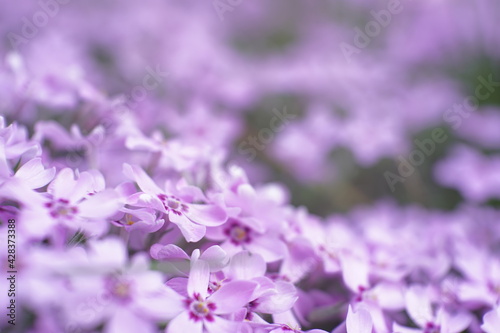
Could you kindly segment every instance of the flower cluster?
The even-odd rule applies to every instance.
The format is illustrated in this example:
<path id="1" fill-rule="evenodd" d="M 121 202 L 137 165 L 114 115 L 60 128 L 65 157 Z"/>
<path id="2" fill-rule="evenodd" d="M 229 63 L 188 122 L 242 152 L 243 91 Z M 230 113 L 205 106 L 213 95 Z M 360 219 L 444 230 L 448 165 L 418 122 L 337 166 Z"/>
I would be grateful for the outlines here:
<path id="1" fill-rule="evenodd" d="M 313 6 L 285 1 L 246 1 L 180 2 L 153 0 L 144 2 L 43 0 L 36 3 L 0 3 L 0 31 L 6 42 L 0 45 L 0 239 L 14 248 L 0 254 L 2 271 L 15 271 L 15 298 L 0 300 L 2 310 L 15 303 L 14 319 L 0 321 L 1 332 L 58 333 L 331 333 L 500 333 L 500 88 L 500 78 L 494 70 L 500 61 L 500 37 L 494 31 L 500 6 L 490 1 L 343 1 L 319 3 Z M 339 13 L 352 15 L 351 22 Z"/>
<path id="2" fill-rule="evenodd" d="M 37 131 L 30 140 L 23 125 L 2 123 L 1 135 L 2 197 L 1 220 L 17 219 L 21 251 L 18 256 L 20 295 L 24 316 L 34 315 L 32 332 L 93 332 L 104 325 L 106 332 L 155 332 L 166 323 L 166 333 L 189 332 L 296 332 L 313 324 L 341 323 L 334 332 L 418 332 L 406 326 L 413 322 L 421 331 L 458 333 L 468 328 L 472 331 L 497 327 L 500 295 L 500 263 L 496 253 L 500 239 L 499 213 L 492 209 L 464 207 L 452 213 L 434 212 L 415 207 L 401 208 L 391 202 L 381 202 L 375 206 L 355 209 L 346 215 L 333 215 L 323 219 L 291 205 L 283 188 L 274 184 L 252 186 L 241 167 L 228 169 L 208 157 L 177 173 L 174 167 L 151 167 L 151 160 L 162 160 L 157 151 L 145 155 L 146 166 L 119 163 L 111 154 L 99 161 L 100 168 L 84 171 L 44 166 L 43 160 L 56 164 L 57 154 L 48 147 Z M 118 143 L 116 137 L 103 137 L 102 148 L 111 140 L 118 156 L 131 161 L 137 150 L 126 145 L 140 129 L 135 128 Z M 182 150 L 168 152 L 169 160 L 185 159 Z M 213 174 L 221 175 L 224 181 L 214 182 Z M 113 181 L 110 185 L 104 174 L 111 172 Z"/>

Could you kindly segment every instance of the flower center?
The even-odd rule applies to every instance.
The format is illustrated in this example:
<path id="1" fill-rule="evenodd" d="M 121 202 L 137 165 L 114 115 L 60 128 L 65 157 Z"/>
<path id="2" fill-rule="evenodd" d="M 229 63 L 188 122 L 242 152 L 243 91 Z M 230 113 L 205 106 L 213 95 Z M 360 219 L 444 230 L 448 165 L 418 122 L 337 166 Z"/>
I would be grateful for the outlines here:
<path id="1" fill-rule="evenodd" d="M 133 220 L 133 216 L 130 214 L 126 214 L 125 217 L 126 221 L 125 224 L 129 226 L 134 224 L 135 222 Z"/>
<path id="2" fill-rule="evenodd" d="M 240 245 L 244 243 L 249 243 L 251 240 L 251 230 L 249 227 L 240 225 L 239 223 L 233 223 L 228 228 L 224 230 L 224 233 L 229 237 L 231 242 L 236 245 Z"/>
<path id="3" fill-rule="evenodd" d="M 193 302 L 191 305 L 190 310 L 196 315 L 200 317 L 204 317 L 206 316 L 211 312 L 208 306 L 209 305 L 204 302 Z"/>
<path id="4" fill-rule="evenodd" d="M 123 279 L 117 279 L 116 277 L 112 277 L 106 282 L 108 291 L 111 296 L 116 300 L 120 302 L 127 302 L 131 300 L 132 296 L 132 284 L 130 281 Z"/>
<path id="5" fill-rule="evenodd" d="M 320 251 L 330 259 L 336 261 L 340 260 L 339 259 L 338 249 L 330 247 L 325 247 L 324 245 L 320 245 L 319 248 Z"/>
<path id="6" fill-rule="evenodd" d="M 167 211 L 168 212 L 172 212 L 177 215 L 188 212 L 189 208 L 189 207 L 178 198 L 174 196 L 164 195 L 166 194 L 162 194 L 158 195 L 158 197 L 162 202 L 164 207 Z"/>
<path id="7" fill-rule="evenodd" d="M 169 199 L 167 202 L 168 207 L 170 207 L 172 209 L 178 209 L 181 204 L 180 201 L 173 199 Z"/>
<path id="8" fill-rule="evenodd" d="M 71 220 L 78 212 L 78 207 L 70 205 L 69 201 L 65 199 L 57 199 L 59 200 L 54 200 L 45 204 L 45 207 L 49 209 L 49 212 L 52 218 L 63 218 Z"/>
<path id="9" fill-rule="evenodd" d="M 117 297 L 123 298 L 128 296 L 129 294 L 130 289 L 130 285 L 126 283 L 120 283 L 115 286 L 114 293 Z"/>
<path id="10" fill-rule="evenodd" d="M 488 287 L 492 293 L 494 293 L 500 296 L 500 283 L 490 282 L 492 281 L 488 282 Z"/>
<path id="11" fill-rule="evenodd" d="M 219 289 L 220 289 L 221 285 L 218 281 L 210 281 L 208 286 L 208 290 L 209 294 L 212 294 Z"/>
<path id="12" fill-rule="evenodd" d="M 247 232 L 244 228 L 240 227 L 233 227 L 231 231 L 231 235 L 232 239 L 238 242 L 243 242 L 248 236 Z"/>
<path id="13" fill-rule="evenodd" d="M 355 301 L 358 302 L 362 302 L 362 301 L 375 303 L 376 305 L 378 302 L 378 298 L 376 294 L 374 292 L 363 286 L 358 286 L 358 293 L 356 294 Z"/>
<path id="14" fill-rule="evenodd" d="M 247 305 L 247 313 L 245 319 L 250 321 L 253 320 L 254 316 L 254 312 L 257 307 L 258 307 L 259 303 L 257 300 L 256 300 L 249 302 Z"/>
<path id="15" fill-rule="evenodd" d="M 428 322 L 425 327 L 424 329 L 424 333 L 440 333 L 441 329 L 440 325 L 438 325 L 432 322 Z"/>
<path id="16" fill-rule="evenodd" d="M 216 308 L 215 304 L 208 301 L 202 299 L 199 295 L 195 295 L 194 299 L 187 299 L 186 302 L 189 312 L 189 316 L 193 321 L 206 320 L 212 322 L 214 319 L 213 312 Z"/>
<path id="17" fill-rule="evenodd" d="M 301 331 L 300 332 L 300 327 L 297 327 L 296 329 L 289 326 L 290 325 L 283 324 L 281 327 L 282 330 L 284 331 L 295 332 L 300 333 Z"/>

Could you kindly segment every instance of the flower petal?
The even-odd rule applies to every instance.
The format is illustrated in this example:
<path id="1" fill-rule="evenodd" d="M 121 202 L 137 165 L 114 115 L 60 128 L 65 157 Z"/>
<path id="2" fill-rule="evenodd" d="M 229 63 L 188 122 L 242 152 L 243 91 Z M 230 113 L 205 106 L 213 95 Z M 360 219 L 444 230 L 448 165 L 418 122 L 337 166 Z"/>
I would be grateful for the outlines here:
<path id="1" fill-rule="evenodd" d="M 500 326 L 500 308 L 495 309 L 497 310 L 493 310 L 485 314 L 483 318 L 483 325 L 480 327 L 487 333 L 497 333 Z"/>
<path id="2" fill-rule="evenodd" d="M 179 247 L 173 244 L 164 245 L 160 244 L 155 244 L 150 248 L 150 253 L 153 258 L 159 260 L 182 260 L 184 259 L 189 260 L 189 256 Z"/>
<path id="3" fill-rule="evenodd" d="M 214 321 L 210 322 L 209 321 L 205 321 L 205 327 L 208 332 L 209 333 L 242 333 L 246 331 L 240 331 L 240 326 L 244 323 L 240 322 L 230 321 L 217 316 L 215 316 Z M 246 332 L 250 332 L 252 331 L 248 331 Z"/>
<path id="4" fill-rule="evenodd" d="M 169 287 L 173 290 L 180 295 L 185 297 L 189 297 L 188 293 L 187 295 L 187 290 L 188 278 L 182 277 L 174 277 L 167 281 L 166 284 Z"/>
<path id="5" fill-rule="evenodd" d="M 112 316 L 105 328 L 104 332 L 107 333 L 138 332 L 151 333 L 157 332 L 156 331 L 155 325 L 148 320 L 139 316 L 132 311 L 126 309 L 120 309 L 120 311 L 114 311 Z"/>
<path id="6" fill-rule="evenodd" d="M 342 272 L 344 283 L 355 293 L 359 291 L 359 287 L 363 287 L 365 288 L 369 287 L 368 279 L 369 271 L 368 267 L 368 263 L 351 256 L 342 256 L 341 259 Z"/>
<path id="7" fill-rule="evenodd" d="M 79 211 L 81 216 L 86 218 L 95 219 L 103 219 L 108 217 L 116 213 L 116 212 L 122 205 L 121 199 L 116 191 L 109 189 L 95 194 L 82 202 L 78 206 Z"/>
<path id="8" fill-rule="evenodd" d="M 431 304 L 427 291 L 423 286 L 416 286 L 418 285 L 410 287 L 405 296 L 406 308 L 407 312 L 413 321 L 421 327 L 425 327 L 426 323 L 433 320 L 433 315 L 432 311 Z"/>
<path id="9" fill-rule="evenodd" d="M 205 250 L 201 255 L 199 259 L 203 260 L 209 264 L 211 272 L 215 272 L 219 271 L 226 266 L 229 262 L 229 258 L 226 252 L 218 245 L 214 245 Z"/>
<path id="10" fill-rule="evenodd" d="M 193 297 L 195 293 L 200 295 L 204 299 L 208 294 L 208 288 L 210 273 L 210 269 L 208 263 L 200 260 L 196 260 L 198 261 L 193 262 L 189 275 L 187 288 L 189 297 Z"/>
<path id="11" fill-rule="evenodd" d="M 7 160 L 5 152 L 5 146 L 4 141 L 0 142 L 0 176 L 6 178 L 10 176 L 12 172 Z M 4 119 L 2 118 L 0 117 L 0 119 Z"/>
<path id="12" fill-rule="evenodd" d="M 418 329 L 405 327 L 400 325 L 396 323 L 393 323 L 393 328 L 392 326 L 393 332 L 400 333 L 422 333 L 422 330 Z"/>
<path id="13" fill-rule="evenodd" d="M 203 333 L 203 321 L 199 320 L 200 321 L 195 321 L 189 318 L 189 314 L 186 310 L 172 320 L 168 325 L 165 332 L 168 333 L 178 333 L 182 332 L 191 333 Z M 140 333 L 140 330 L 136 331 Z M 122 331 L 125 332 L 127 331 Z"/>
<path id="14" fill-rule="evenodd" d="M 455 314 L 451 314 L 443 309 L 444 310 L 440 310 L 438 316 L 441 317 L 441 328 L 443 332 L 456 333 L 462 332 L 468 328 L 472 320 L 472 316 L 466 312 L 459 312 Z M 500 329 L 500 326 L 496 327 Z"/>
<path id="15" fill-rule="evenodd" d="M 194 223 L 190 220 L 183 214 L 179 215 L 173 213 L 169 213 L 169 219 L 172 223 L 176 224 L 179 228 L 186 241 L 191 242 L 196 242 L 203 238 L 206 232 L 206 226 Z"/>
<path id="16" fill-rule="evenodd" d="M 164 288 L 151 295 L 140 297 L 135 300 L 135 305 L 140 308 L 142 312 L 153 318 L 162 319 L 170 319 L 180 314 L 185 309 L 183 300 L 185 299 L 179 294 L 173 290 L 165 286 L 162 287 Z"/>
<path id="17" fill-rule="evenodd" d="M 77 182 L 74 178 L 74 174 L 73 170 L 69 168 L 65 168 L 60 171 L 52 182 L 48 188 L 48 192 L 58 198 L 69 198 Z"/>
<path id="18" fill-rule="evenodd" d="M 264 276 L 267 268 L 266 263 L 262 257 L 262 256 L 256 253 L 251 253 L 248 251 L 241 251 L 233 256 L 229 265 L 227 275 L 231 278 L 237 280 L 248 280 L 256 277 L 260 277 Z"/>
<path id="19" fill-rule="evenodd" d="M 248 303 L 251 299 L 253 293 L 257 286 L 256 282 L 246 281 L 233 281 L 225 284 L 213 294 L 210 296 L 209 300 L 215 303 L 216 307 L 214 312 L 218 314 L 228 314 L 234 312 Z"/>
<path id="20" fill-rule="evenodd" d="M 257 308 L 256 309 L 257 312 L 268 313 L 279 313 L 287 311 L 291 309 L 295 303 L 298 298 L 297 292 L 295 286 L 289 282 L 281 281 L 277 281 L 275 289 L 276 293 L 259 299 Z"/>
<path id="21" fill-rule="evenodd" d="M 219 206 L 206 204 L 188 204 L 189 212 L 185 214 L 190 220 L 199 224 L 210 227 L 219 226 L 225 223 L 227 219 L 227 214 L 225 210 Z"/>
<path id="22" fill-rule="evenodd" d="M 378 300 L 378 304 L 384 309 L 391 310 L 397 310 L 404 309 L 405 304 L 401 285 L 392 283 L 381 282 L 371 290 L 376 296 Z"/>
<path id="23" fill-rule="evenodd" d="M 373 326 L 372 319 L 370 313 L 366 310 L 361 308 L 356 312 L 354 312 L 351 306 L 349 306 L 347 315 L 346 322 L 347 333 L 371 333 Z"/>
<path id="24" fill-rule="evenodd" d="M 165 207 L 159 198 L 155 195 L 150 194 L 142 192 L 138 192 L 131 195 L 126 199 L 126 204 L 134 206 L 145 207 L 154 209 L 158 211 L 166 213 Z"/>
<path id="25" fill-rule="evenodd" d="M 138 166 L 134 165 L 130 165 L 124 162 L 123 167 L 123 172 L 129 179 L 134 180 L 142 191 L 151 194 L 160 194 L 165 192 L 159 188 L 156 184 L 147 174 L 143 169 Z"/>
<path id="26" fill-rule="evenodd" d="M 45 169 L 41 161 L 41 158 L 35 158 L 25 163 L 16 173 L 15 177 L 24 181 L 29 188 L 36 189 L 46 185 L 53 179 L 56 171 L 54 167 L 47 169 Z"/>
<path id="27" fill-rule="evenodd" d="M 113 272 L 123 267 L 127 261 L 127 250 L 124 243 L 119 239 L 115 237 L 107 237 L 106 239 L 100 240 L 90 240 L 87 253 L 89 261 L 95 269 L 101 272 Z"/>
<path id="28" fill-rule="evenodd" d="M 266 235 L 260 237 L 256 237 L 248 246 L 248 250 L 249 249 L 259 254 L 263 257 L 266 262 L 273 262 L 284 258 L 288 255 L 288 250 L 284 242 L 279 239 L 275 237 L 269 237 Z"/>

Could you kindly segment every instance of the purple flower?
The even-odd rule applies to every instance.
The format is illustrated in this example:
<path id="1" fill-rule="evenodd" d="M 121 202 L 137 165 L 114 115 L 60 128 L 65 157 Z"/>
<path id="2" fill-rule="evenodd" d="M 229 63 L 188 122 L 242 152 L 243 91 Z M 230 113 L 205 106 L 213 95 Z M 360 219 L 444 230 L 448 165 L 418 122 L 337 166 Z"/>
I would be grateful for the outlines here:
<path id="1" fill-rule="evenodd" d="M 355 313 L 350 305 L 349 307 L 346 321 L 346 327 L 347 333 L 371 333 L 373 326 L 372 319 L 369 312 L 363 308 L 359 308 Z"/>
<path id="2" fill-rule="evenodd" d="M 232 321 L 224 318 L 222 315 L 227 315 L 237 311 L 249 302 L 254 291 L 258 283 L 247 281 L 232 281 L 222 286 L 216 291 L 209 295 L 209 287 L 210 269 L 209 264 L 202 260 L 199 260 L 193 263 L 190 273 L 187 285 L 187 297 L 183 299 L 182 303 L 173 303 L 170 308 L 178 311 L 178 315 L 167 325 L 166 333 L 175 333 L 185 331 L 196 333 L 201 333 L 205 330 L 212 333 L 229 332 L 238 332 L 241 322 Z"/>
<path id="3" fill-rule="evenodd" d="M 170 221 L 178 226 L 186 240 L 190 242 L 195 242 L 200 240 L 205 234 L 207 226 L 219 226 L 226 222 L 227 216 L 225 210 L 218 206 L 213 204 L 202 204 L 192 203 L 196 200 L 207 200 L 199 189 L 193 186 L 186 186 L 180 189 L 170 188 L 166 191 L 161 190 L 147 174 L 140 167 L 124 164 L 124 173 L 136 182 L 142 191 L 128 198 L 127 204 L 151 208 L 155 209 L 167 215 Z"/>
<path id="4" fill-rule="evenodd" d="M 457 126 L 457 133 L 462 137 L 474 143 L 480 144 L 483 147 L 491 149 L 497 149 L 500 145 L 500 133 L 498 129 L 500 126 L 500 116 L 498 108 L 492 107 L 488 107 L 471 113 L 469 117 Z"/>
<path id="5" fill-rule="evenodd" d="M 120 239 L 109 237 L 104 240 L 90 242 L 86 260 L 82 260 L 73 264 L 74 269 L 87 267 L 87 271 L 93 273 L 88 276 L 76 275 L 70 270 L 70 282 L 73 292 L 68 301 L 68 305 L 73 304 L 79 305 L 75 311 L 68 306 L 66 310 L 70 321 L 82 327 L 94 327 L 105 321 L 106 332 L 115 333 L 136 329 L 146 332 L 155 332 L 155 321 L 169 319 L 173 316 L 172 312 L 168 313 L 168 307 L 171 303 L 171 299 L 176 296 L 175 292 L 164 286 L 161 272 L 150 270 L 148 259 L 144 253 L 136 254 L 128 263 L 125 245 Z"/>
<path id="6" fill-rule="evenodd" d="M 25 208 L 21 214 L 21 222 L 26 232 L 30 235 L 37 237 L 51 236 L 56 238 L 60 236 L 65 239 L 65 231 L 61 235 L 52 233 L 57 226 L 74 231 L 81 230 L 89 235 L 101 235 L 108 229 L 109 225 L 105 220 L 117 211 L 122 205 L 122 200 L 116 191 L 104 188 L 103 177 L 97 172 L 85 172 L 79 173 L 67 168 L 60 171 L 50 184 L 46 195 L 26 190 L 19 189 L 15 195 L 17 200 L 23 204 Z"/>
<path id="7" fill-rule="evenodd" d="M 286 256 L 287 250 L 286 246 L 279 236 L 279 234 L 266 233 L 262 230 L 256 230 L 257 226 L 254 219 L 250 218 L 246 218 L 239 219 L 230 217 L 225 225 L 215 228 L 210 228 L 207 232 L 207 238 L 214 240 L 224 241 L 220 246 L 230 254 L 234 254 L 242 250 L 248 250 L 262 255 L 266 261 L 271 262 L 279 260 Z"/>
<path id="8" fill-rule="evenodd" d="M 131 209 L 125 208 L 121 208 L 119 212 L 122 212 L 123 217 L 119 218 L 114 221 L 116 225 L 124 227 L 128 232 L 138 231 L 146 233 L 150 233 L 158 231 L 164 224 L 165 220 L 158 218 L 155 210 L 146 208 Z"/>
<path id="9" fill-rule="evenodd" d="M 448 157 L 438 163 L 435 170 L 435 175 L 438 182 L 443 185 L 457 189 L 465 198 L 473 202 L 482 202 L 492 198 L 500 198 L 500 176 L 498 173 L 500 166 L 500 157 L 497 155 L 486 156 L 468 146 L 461 145 L 454 148 Z"/>
<path id="10" fill-rule="evenodd" d="M 247 251 L 243 251 L 236 254 L 232 257 L 228 266 L 224 271 L 223 281 L 244 280 L 258 282 L 258 287 L 255 291 L 247 308 L 245 318 L 246 319 L 258 322 L 256 319 L 257 313 L 272 314 L 282 313 L 291 309 L 294 305 L 298 298 L 295 286 L 289 282 L 279 280 L 275 281 L 265 276 L 266 272 L 266 263 L 264 259 L 261 255 Z"/>
<path id="11" fill-rule="evenodd" d="M 468 244 L 461 244 L 456 246 L 456 267 L 465 275 L 466 279 L 462 281 L 457 288 L 456 295 L 461 301 L 476 305 L 481 304 L 492 306 L 496 305 L 500 300 L 500 261 L 496 258 Z"/>
<path id="12" fill-rule="evenodd" d="M 262 255 L 267 262 L 277 261 L 286 257 L 288 251 L 286 245 L 281 238 L 281 231 L 285 224 L 281 221 L 284 217 L 284 211 L 282 207 L 282 196 L 279 188 L 275 188 L 269 187 L 256 190 L 248 183 L 238 184 L 232 189 L 230 188 L 223 192 L 223 196 L 229 215 L 227 222 L 220 226 L 207 229 L 207 238 L 214 240 L 223 242 L 221 246 L 230 254 L 234 254 L 242 250 L 248 250 Z"/>
<path id="13" fill-rule="evenodd" d="M 20 186 L 24 188 L 33 189 L 37 189 L 45 186 L 54 178 L 56 171 L 54 167 L 46 169 L 42 163 L 41 158 L 34 158 L 23 164 L 12 176 L 12 172 L 9 169 L 6 159 L 2 159 L 2 153 L 0 147 L 0 177 L 4 179 L 6 183 L 13 182 L 10 187 Z"/>
<path id="14" fill-rule="evenodd" d="M 483 325 L 480 327 L 487 333 L 495 333 L 498 329 L 500 326 L 500 307 L 499 309 L 498 307 L 494 309 L 485 314 L 483 320 Z"/>
<path id="15" fill-rule="evenodd" d="M 464 311 L 459 311 L 456 313 L 451 313 L 441 307 L 435 313 L 433 310 L 429 294 L 427 289 L 419 285 L 415 285 L 410 287 L 406 294 L 406 309 L 408 314 L 415 323 L 421 328 L 420 330 L 410 329 L 402 326 L 396 323 L 393 324 L 393 331 L 404 333 L 408 332 L 419 333 L 417 332 L 426 333 L 442 332 L 457 333 L 461 332 L 469 327 L 471 321 L 471 317 L 469 313 Z"/>
<path id="16" fill-rule="evenodd" d="M 17 272 L 15 297 L 18 329 L 31 333 L 122 333 L 133 332 L 158 333 L 325 333 L 316 326 L 338 333 L 458 333 L 464 331 L 498 333 L 500 325 L 500 207 L 500 143 L 498 93 L 500 82 L 494 71 L 500 59 L 499 2 L 490 0 L 462 1 L 324 1 L 316 7 L 295 1 L 212 1 L 184 2 L 149 0 L 147 4 L 131 1 L 76 1 L 0 1 L 0 30 L 4 43 L 0 43 L 0 139 L 0 240 L 8 246 L 0 255 L 2 270 Z M 390 194 L 382 182 L 393 158 L 407 153 L 406 163 L 396 163 L 401 189 Z M 0 321 L 0 331 L 9 330 L 10 322 Z M 2 296 L 0 304 L 5 309 L 11 301 Z M 428 167 L 434 167 L 434 182 L 430 182 Z M 457 190 L 460 195 L 441 188 L 435 184 Z"/>
<path id="17" fill-rule="evenodd" d="M 202 252 L 198 249 L 195 249 L 192 253 L 190 258 L 184 250 L 173 244 L 164 245 L 160 244 L 154 244 L 150 250 L 151 257 L 157 260 L 171 263 L 178 271 L 186 276 L 189 276 L 189 267 L 185 264 L 190 261 L 191 266 L 198 260 L 202 260 L 208 264 L 211 272 L 218 272 L 228 265 L 229 261 L 229 258 L 227 254 L 223 249 L 216 245 L 211 246 Z M 179 283 L 179 280 L 175 281 Z"/>

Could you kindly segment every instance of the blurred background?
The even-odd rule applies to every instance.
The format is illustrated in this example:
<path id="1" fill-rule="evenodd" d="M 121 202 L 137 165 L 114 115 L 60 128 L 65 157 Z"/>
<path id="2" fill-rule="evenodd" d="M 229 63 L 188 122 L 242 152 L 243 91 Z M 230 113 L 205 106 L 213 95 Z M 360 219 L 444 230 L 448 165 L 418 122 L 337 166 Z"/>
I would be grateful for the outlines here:
<path id="1" fill-rule="evenodd" d="M 1 64 L 0 69 L 0 112 L 9 122 L 17 121 L 27 125 L 31 134 L 41 135 L 51 142 L 51 155 L 75 159 L 75 166 L 84 169 L 91 166 L 80 165 L 77 158 L 90 152 L 77 144 L 78 138 L 87 137 L 100 126 L 107 131 L 127 132 L 126 121 L 137 123 L 145 137 L 159 141 L 175 137 L 195 145 L 210 144 L 208 153 L 244 167 L 253 183 L 277 182 L 287 186 L 293 204 L 307 206 L 311 213 L 324 216 L 387 199 L 402 204 L 414 203 L 424 207 L 450 210 L 465 202 L 497 207 L 500 196 L 500 38 L 497 27 L 500 16 L 500 2 L 492 0 L 357 1 L 265 1 L 235 0 L 189 1 L 42 0 L 0 3 Z M 63 144 L 56 144 L 63 135 L 73 136 Z M 75 121 L 81 123 L 78 132 L 70 127 Z"/>

